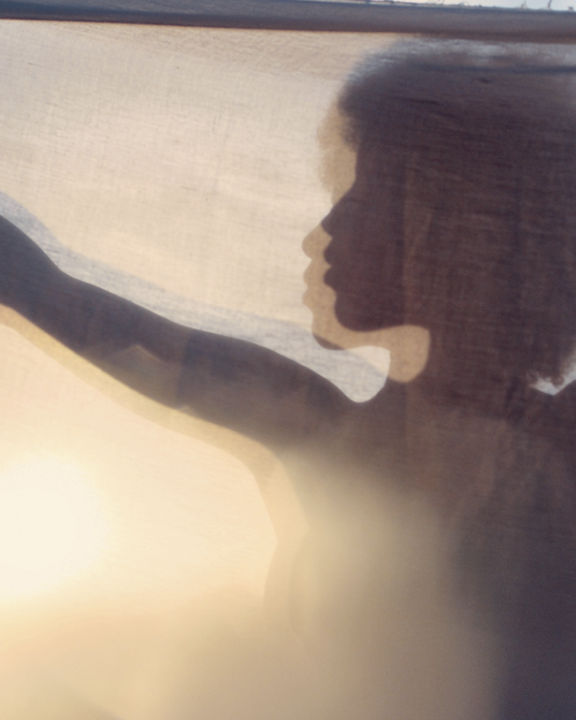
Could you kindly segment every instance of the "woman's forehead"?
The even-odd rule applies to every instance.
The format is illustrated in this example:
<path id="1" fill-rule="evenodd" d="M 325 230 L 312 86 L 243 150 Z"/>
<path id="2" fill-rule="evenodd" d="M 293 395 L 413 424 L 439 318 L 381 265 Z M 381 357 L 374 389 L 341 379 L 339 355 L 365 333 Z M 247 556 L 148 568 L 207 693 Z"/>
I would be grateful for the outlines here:
<path id="1" fill-rule="evenodd" d="M 411 143 L 408 137 L 402 142 L 394 141 L 391 136 L 366 135 L 358 145 L 356 152 L 356 160 L 355 169 L 357 182 L 376 183 L 380 185 L 384 183 L 389 185 L 395 183 L 405 175 L 405 170 L 413 165 L 416 160 L 416 143 Z"/>

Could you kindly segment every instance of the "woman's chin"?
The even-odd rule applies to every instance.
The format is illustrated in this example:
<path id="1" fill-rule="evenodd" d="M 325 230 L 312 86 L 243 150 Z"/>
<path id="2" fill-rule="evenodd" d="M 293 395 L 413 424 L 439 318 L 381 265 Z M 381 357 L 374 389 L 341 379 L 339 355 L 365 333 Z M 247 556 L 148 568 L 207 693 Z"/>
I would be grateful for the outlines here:
<path id="1" fill-rule="evenodd" d="M 360 308 L 350 302 L 333 298 L 320 298 L 325 302 L 319 303 L 310 303 L 310 293 L 305 298 L 305 303 L 311 311 L 313 317 L 311 330 L 317 343 L 323 348 L 333 350 L 347 349 L 364 344 L 366 340 L 365 333 L 382 329 L 381 318 L 377 318 L 372 310 L 368 308 Z"/>
<path id="2" fill-rule="evenodd" d="M 313 333 L 314 339 L 323 349 L 332 350 L 343 350 L 342 346 L 333 342 L 314 332 Z"/>
<path id="3" fill-rule="evenodd" d="M 338 322 L 345 328 L 356 333 L 368 333 L 409 324 L 402 295 L 392 294 L 383 297 L 366 295 L 346 294 L 341 293 L 336 296 L 334 307 L 334 314 Z"/>
<path id="4" fill-rule="evenodd" d="M 348 330 L 359 333 L 370 332 L 382 329 L 383 326 L 381 317 L 374 311 L 373 307 L 365 307 L 345 301 L 337 299 L 334 308 L 334 313 L 338 323 Z"/>
<path id="5" fill-rule="evenodd" d="M 338 350 L 349 349 L 364 344 L 364 335 L 350 328 L 343 325 L 331 308 L 331 311 L 320 314 L 315 314 L 312 325 L 312 333 L 316 341 L 322 348 L 330 350 Z"/>

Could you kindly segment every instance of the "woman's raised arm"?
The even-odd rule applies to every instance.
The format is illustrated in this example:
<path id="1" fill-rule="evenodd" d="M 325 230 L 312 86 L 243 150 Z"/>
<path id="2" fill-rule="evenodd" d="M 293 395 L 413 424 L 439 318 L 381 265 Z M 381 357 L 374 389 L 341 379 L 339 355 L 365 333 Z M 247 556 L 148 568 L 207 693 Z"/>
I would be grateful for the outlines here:
<path id="1" fill-rule="evenodd" d="M 28 236 L 4 218 L 0 218 L 0 300 L 67 347 L 132 388 L 163 404 L 183 410 L 246 434 L 267 444 L 286 445 L 309 430 L 310 422 L 317 423 L 313 416 L 326 410 L 332 413 L 343 399 L 338 391 L 310 370 L 276 353 L 247 342 L 184 327 L 123 298 L 71 277 L 60 270 Z"/>

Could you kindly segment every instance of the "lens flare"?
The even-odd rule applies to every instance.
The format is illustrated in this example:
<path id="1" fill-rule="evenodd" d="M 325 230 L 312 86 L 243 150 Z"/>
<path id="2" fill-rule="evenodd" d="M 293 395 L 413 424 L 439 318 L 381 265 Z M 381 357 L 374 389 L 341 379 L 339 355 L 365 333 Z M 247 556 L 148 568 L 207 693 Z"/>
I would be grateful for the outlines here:
<path id="1" fill-rule="evenodd" d="M 54 589 L 73 578 L 95 562 L 101 556 L 106 538 L 106 521 L 101 499 L 85 471 L 71 463 L 52 458 L 35 458 L 30 460 L 14 464 L 0 471 L 0 603 L 31 598 Z"/>

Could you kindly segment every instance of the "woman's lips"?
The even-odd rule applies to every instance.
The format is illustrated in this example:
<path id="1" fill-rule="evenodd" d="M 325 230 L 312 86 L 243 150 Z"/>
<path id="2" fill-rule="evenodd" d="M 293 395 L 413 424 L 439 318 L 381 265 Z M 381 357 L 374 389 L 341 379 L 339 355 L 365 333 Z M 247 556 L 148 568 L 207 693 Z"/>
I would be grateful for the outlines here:
<path id="1" fill-rule="evenodd" d="M 336 290 L 337 288 L 341 286 L 341 282 L 339 282 L 338 273 L 331 266 L 324 275 L 323 278 L 325 284 L 332 288 Z"/>

